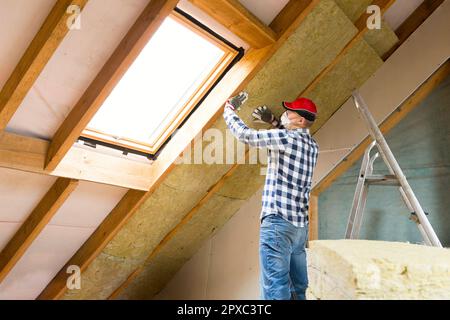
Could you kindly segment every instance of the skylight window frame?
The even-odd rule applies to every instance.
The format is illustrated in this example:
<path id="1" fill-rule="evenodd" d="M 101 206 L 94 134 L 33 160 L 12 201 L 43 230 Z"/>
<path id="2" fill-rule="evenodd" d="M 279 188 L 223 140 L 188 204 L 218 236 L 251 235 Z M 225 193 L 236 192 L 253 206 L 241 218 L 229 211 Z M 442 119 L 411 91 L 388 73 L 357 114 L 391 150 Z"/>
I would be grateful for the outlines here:
<path id="1" fill-rule="evenodd" d="M 222 50 L 224 54 L 218 62 L 184 104 L 180 111 L 165 127 L 160 133 L 155 141 L 152 145 L 132 139 L 123 137 L 117 137 L 112 134 L 106 133 L 92 128 L 86 127 L 83 131 L 80 138 L 86 138 L 92 141 L 97 141 L 103 144 L 124 148 L 128 151 L 135 151 L 146 154 L 155 155 L 180 125 L 187 119 L 194 109 L 227 70 L 227 69 L 239 55 L 240 52 L 211 32 L 192 21 L 179 10 L 174 10 L 169 16 L 195 33 Z"/>

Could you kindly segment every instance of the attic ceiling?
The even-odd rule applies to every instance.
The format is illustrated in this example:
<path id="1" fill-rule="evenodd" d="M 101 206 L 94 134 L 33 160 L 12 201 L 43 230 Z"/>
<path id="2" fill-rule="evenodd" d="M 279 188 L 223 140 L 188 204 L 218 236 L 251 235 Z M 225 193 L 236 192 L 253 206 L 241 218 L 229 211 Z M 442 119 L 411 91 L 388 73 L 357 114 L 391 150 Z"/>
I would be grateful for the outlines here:
<path id="1" fill-rule="evenodd" d="M 223 226 L 248 198 L 260 188 L 264 180 L 260 165 L 201 165 L 175 165 L 158 185 L 82 273 L 82 289 L 65 291 L 62 299 L 152 298 L 197 250 L 206 239 Z M 314 6 L 272 56 L 244 87 L 251 94 L 247 106 L 269 105 L 279 114 L 281 101 L 294 99 L 301 94 L 311 97 L 319 106 L 320 118 L 313 128 L 314 133 L 346 101 L 352 89 L 364 83 L 384 62 L 380 57 L 396 43 L 397 37 L 386 22 L 380 32 L 368 32 L 361 36 L 356 24 L 370 1 L 319 0 L 314 2 Z M 73 107 L 149 2 L 148 0 L 89 0 L 82 13 L 82 28 L 68 33 L 44 68 L 7 126 L 6 131 L 27 136 L 50 140 Z M 144 191 L 131 193 L 125 188 L 85 181 L 81 181 L 0 285 L 0 299 L 35 299 L 52 282 L 55 276 L 93 234 L 114 208 L 127 196 L 142 199 Z M 57 0 L 6 0 L 1 3 L 0 21 L 15 28 L 0 28 L 0 37 L 5 45 L 0 47 L 0 88 L 5 83 Z M 0 198 L 2 202 L 0 213 L 0 247 L 4 247 L 55 182 L 56 177 L 0 168 Z M 268 26 L 289 0 L 242 0 L 241 4 Z M 186 10 L 193 8 L 191 14 L 211 26 L 216 26 L 218 32 L 235 43 L 249 49 L 249 45 L 242 39 L 232 34 L 211 17 L 185 0 L 178 5 Z M 224 131 L 225 125 L 219 113 L 213 119 L 211 127 Z M 242 109 L 240 114 L 247 123 L 251 124 L 251 107 Z M 398 16 L 391 14 L 391 20 Z"/>

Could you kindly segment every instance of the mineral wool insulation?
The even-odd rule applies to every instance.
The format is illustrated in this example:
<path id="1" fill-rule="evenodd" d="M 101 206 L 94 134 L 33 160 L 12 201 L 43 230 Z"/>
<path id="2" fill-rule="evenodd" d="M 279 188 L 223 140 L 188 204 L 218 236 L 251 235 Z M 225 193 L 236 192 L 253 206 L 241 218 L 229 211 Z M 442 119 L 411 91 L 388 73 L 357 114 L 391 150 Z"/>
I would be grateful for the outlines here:
<path id="1" fill-rule="evenodd" d="M 311 242 L 308 254 L 308 266 L 309 280 L 308 297 L 319 299 L 450 299 L 450 253 L 449 249 L 397 242 L 358 240 L 320 240 Z"/>

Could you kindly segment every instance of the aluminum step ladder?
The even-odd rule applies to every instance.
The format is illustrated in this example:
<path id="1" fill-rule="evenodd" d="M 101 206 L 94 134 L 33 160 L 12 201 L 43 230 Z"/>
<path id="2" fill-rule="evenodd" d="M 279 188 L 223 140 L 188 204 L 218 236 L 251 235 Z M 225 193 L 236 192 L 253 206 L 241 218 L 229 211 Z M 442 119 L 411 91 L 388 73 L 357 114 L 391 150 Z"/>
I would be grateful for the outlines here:
<path id="1" fill-rule="evenodd" d="M 364 210 L 370 185 L 397 186 L 400 192 L 402 198 L 411 213 L 410 219 L 415 222 L 424 240 L 426 245 L 440 247 L 442 246 L 426 215 L 408 182 L 403 172 L 395 158 L 383 135 L 377 125 L 367 106 L 358 91 L 355 90 L 352 95 L 357 109 L 365 122 L 369 132 L 374 141 L 368 147 L 365 151 L 361 167 L 358 178 L 356 189 L 350 214 L 345 235 L 345 239 L 357 239 L 360 232 Z M 389 175 L 373 175 L 373 163 L 379 156 L 383 159 L 390 173 Z M 371 156 L 371 152 L 376 145 L 378 152 Z"/>

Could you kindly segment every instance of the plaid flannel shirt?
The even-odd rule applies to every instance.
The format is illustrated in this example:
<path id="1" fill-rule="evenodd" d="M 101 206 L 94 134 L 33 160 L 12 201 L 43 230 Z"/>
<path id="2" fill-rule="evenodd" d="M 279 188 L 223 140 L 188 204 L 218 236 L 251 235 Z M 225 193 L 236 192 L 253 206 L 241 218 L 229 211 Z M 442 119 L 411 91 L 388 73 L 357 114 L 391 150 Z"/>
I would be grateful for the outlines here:
<path id="1" fill-rule="evenodd" d="M 270 214 L 276 214 L 298 227 L 308 226 L 309 199 L 310 195 L 313 171 L 317 162 L 318 152 L 318 145 L 311 136 L 308 129 L 300 129 L 290 130 L 284 129 L 256 130 L 248 128 L 232 109 L 227 107 L 224 112 L 224 118 L 233 135 L 240 141 L 254 147 L 268 148 L 268 161 L 266 179 L 263 193 L 261 219 Z"/>

